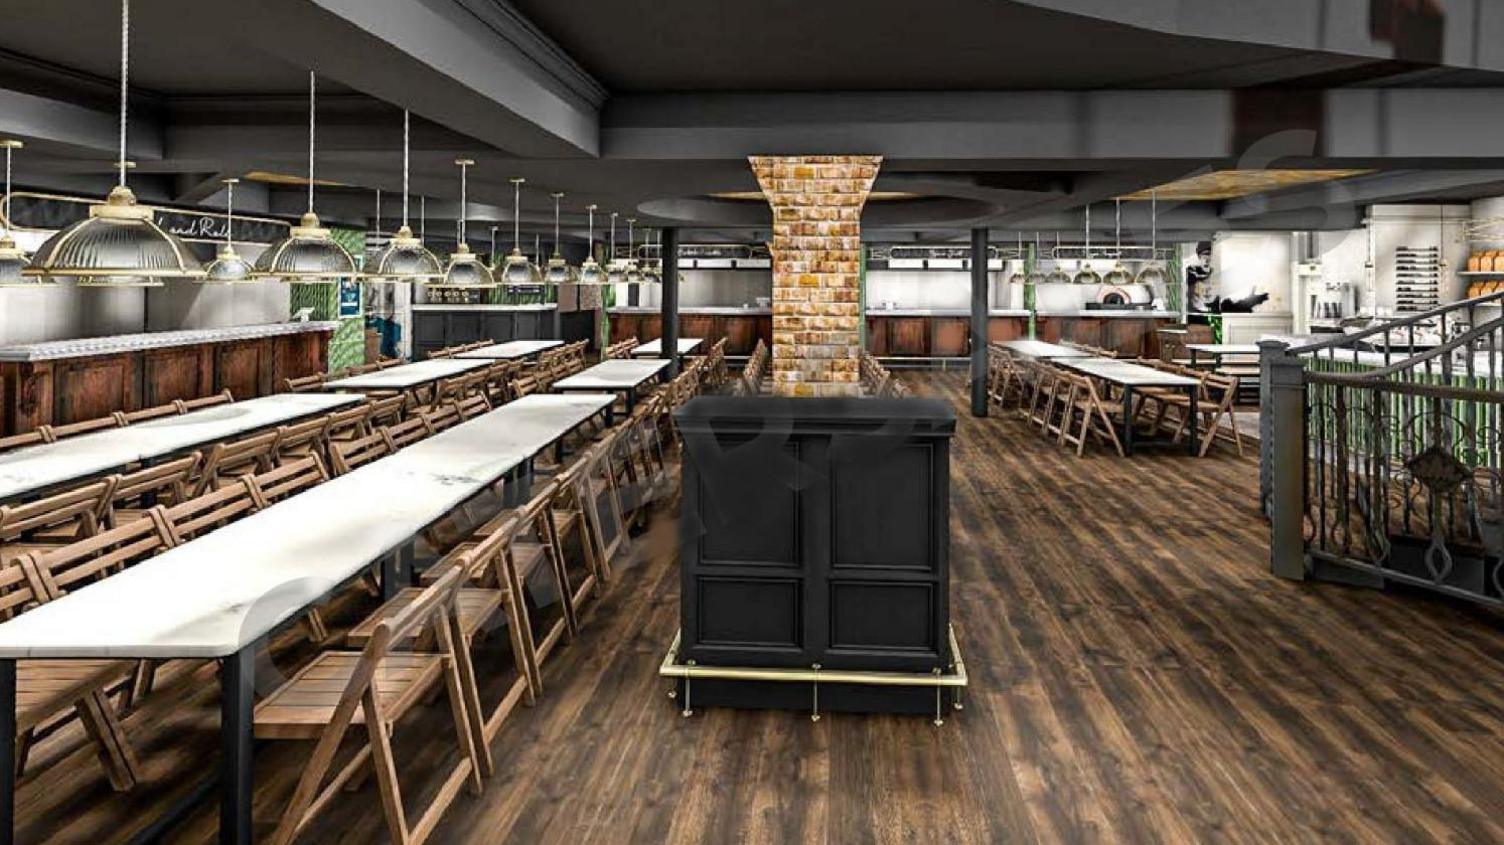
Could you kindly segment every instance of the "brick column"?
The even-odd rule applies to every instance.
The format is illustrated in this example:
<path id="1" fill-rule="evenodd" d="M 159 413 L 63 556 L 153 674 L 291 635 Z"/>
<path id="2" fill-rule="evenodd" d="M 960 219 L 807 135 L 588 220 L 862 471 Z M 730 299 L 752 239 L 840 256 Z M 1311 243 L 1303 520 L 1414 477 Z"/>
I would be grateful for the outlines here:
<path id="1" fill-rule="evenodd" d="M 880 156 L 752 156 L 750 164 L 773 211 L 773 380 L 776 393 L 788 396 L 860 395 L 858 360 L 860 348 L 860 215 L 881 164 Z"/>

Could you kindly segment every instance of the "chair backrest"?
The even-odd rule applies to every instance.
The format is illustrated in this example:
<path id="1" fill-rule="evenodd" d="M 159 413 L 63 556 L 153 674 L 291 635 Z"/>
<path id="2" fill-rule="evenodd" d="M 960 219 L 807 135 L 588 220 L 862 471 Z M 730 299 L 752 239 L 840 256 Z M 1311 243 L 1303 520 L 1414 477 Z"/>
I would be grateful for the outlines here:
<path id="1" fill-rule="evenodd" d="M 227 443 L 215 444 L 206 452 L 194 494 L 199 495 L 209 489 L 217 488 L 226 475 L 243 474 L 247 471 L 265 471 L 273 468 L 272 456 L 276 448 L 280 431 L 270 431 Z"/>
<path id="2" fill-rule="evenodd" d="M 333 421 L 332 416 L 325 415 L 287 426 L 279 427 L 276 449 L 277 460 L 295 459 L 322 449 Z"/>
<path id="3" fill-rule="evenodd" d="M 43 444 L 48 442 L 40 430 L 36 430 L 29 432 L 0 438 L 0 451 Z"/>
<path id="4" fill-rule="evenodd" d="M 385 358 L 379 359 L 376 363 L 377 370 L 380 370 L 402 365 L 404 363 L 402 359 L 393 357 L 395 358 Z"/>
<path id="5" fill-rule="evenodd" d="M 329 415 L 329 423 L 326 437 L 330 440 L 349 441 L 370 433 L 369 422 L 374 405 L 369 403 L 363 403 L 354 407 L 334 412 Z"/>
<path id="6" fill-rule="evenodd" d="M 17 556 L 0 559 L 0 621 L 7 621 L 36 605 L 48 600 L 45 590 L 41 586 L 31 554 Z"/>
<path id="7" fill-rule="evenodd" d="M 381 432 L 390 450 L 395 451 L 422 440 L 434 434 L 435 430 L 424 417 L 418 416 L 393 425 L 383 427 Z"/>
<path id="8" fill-rule="evenodd" d="M 450 358 L 459 353 L 458 347 L 450 347 L 433 351 L 428 354 L 428 359 L 439 359 Z"/>
<path id="9" fill-rule="evenodd" d="M 327 481 L 330 477 L 322 458 L 316 453 L 298 460 L 288 462 L 272 470 L 246 478 L 259 509 Z"/>
<path id="10" fill-rule="evenodd" d="M 288 378 L 284 380 L 285 392 L 299 393 L 316 391 L 320 389 L 325 382 L 326 376 L 323 372 L 297 378 Z"/>
<path id="11" fill-rule="evenodd" d="M 612 451 L 615 447 L 615 439 L 621 435 L 617 430 L 586 452 L 578 461 L 584 483 L 584 509 L 590 529 L 595 536 L 604 561 L 608 564 L 626 539 L 626 529 L 616 477 L 612 465 Z"/>
<path id="12" fill-rule="evenodd" d="M 98 515 L 113 489 L 114 479 L 106 479 L 30 502 L 0 506 L 0 541 L 19 539 L 29 532 L 43 529 L 74 528 L 77 538 L 92 536 L 98 531 Z"/>
<path id="13" fill-rule="evenodd" d="M 248 479 L 244 479 L 215 490 L 210 490 L 185 502 L 159 511 L 172 545 L 178 545 L 188 541 L 206 531 L 225 525 L 259 508 Z"/>
<path id="14" fill-rule="evenodd" d="M 457 403 L 457 408 L 462 419 L 467 420 L 486 414 L 493 409 L 492 404 L 484 394 L 476 394 L 468 397 Z"/>
<path id="15" fill-rule="evenodd" d="M 135 472 L 114 476 L 113 491 L 104 503 L 102 516 L 106 525 L 115 526 L 117 510 L 139 504 L 144 506 L 143 498 L 150 496 L 152 505 L 178 504 L 190 497 L 190 481 L 203 456 L 197 451 L 187 456 L 149 466 Z"/>
<path id="16" fill-rule="evenodd" d="M 540 388 L 539 380 L 536 375 L 529 374 L 520 377 L 513 380 L 511 384 L 511 392 L 513 399 L 520 398 L 535 393 L 539 392 Z"/>
<path id="17" fill-rule="evenodd" d="M 119 427 L 124 424 L 119 417 L 113 416 L 103 417 L 59 426 L 43 425 L 38 429 L 48 442 L 55 442 L 70 437 Z"/>
<path id="18" fill-rule="evenodd" d="M 422 422 L 426 423 L 429 429 L 435 433 L 449 429 L 463 421 L 457 401 L 452 398 L 437 405 L 422 413 Z"/>
<path id="19" fill-rule="evenodd" d="M 235 402 L 233 395 L 228 388 L 212 396 L 190 400 L 175 400 L 174 404 L 178 409 L 180 413 L 186 413 L 190 411 Z"/>
<path id="20" fill-rule="evenodd" d="M 344 475 L 356 468 L 391 454 L 392 450 L 383 430 L 351 441 L 331 443 L 331 458 L 334 475 Z"/>
<path id="21" fill-rule="evenodd" d="M 129 412 L 115 412 L 115 416 L 120 426 L 178 415 L 182 412 L 177 402 L 151 407 Z"/>
<path id="22" fill-rule="evenodd" d="M 390 425 L 400 422 L 410 398 L 405 394 L 396 394 L 370 402 L 368 425 L 374 427 Z"/>
<path id="23" fill-rule="evenodd" d="M 159 509 L 153 509 L 151 518 L 135 520 L 54 550 L 31 553 L 32 562 L 39 577 L 41 590 L 47 599 L 58 598 L 83 586 L 109 576 L 167 549 L 172 545 L 170 534 Z"/>

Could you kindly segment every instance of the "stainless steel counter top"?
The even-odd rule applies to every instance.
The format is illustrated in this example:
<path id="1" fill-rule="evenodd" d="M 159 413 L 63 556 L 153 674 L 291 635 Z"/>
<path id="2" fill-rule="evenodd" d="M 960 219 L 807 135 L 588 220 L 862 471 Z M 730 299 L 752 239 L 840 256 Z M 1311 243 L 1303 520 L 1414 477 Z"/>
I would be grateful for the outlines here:
<path id="1" fill-rule="evenodd" d="M 412 309 L 417 312 L 430 311 L 453 311 L 476 312 L 484 311 L 495 312 L 540 312 L 557 310 L 557 304 L 553 303 L 505 305 L 486 304 L 472 305 L 450 304 L 427 304 L 413 305 Z"/>
<path id="2" fill-rule="evenodd" d="M 332 322 L 293 322 L 148 333 L 53 341 L 0 348 L 0 362 L 31 362 L 116 354 L 168 347 L 247 340 L 309 332 L 333 332 L 340 324 Z"/>

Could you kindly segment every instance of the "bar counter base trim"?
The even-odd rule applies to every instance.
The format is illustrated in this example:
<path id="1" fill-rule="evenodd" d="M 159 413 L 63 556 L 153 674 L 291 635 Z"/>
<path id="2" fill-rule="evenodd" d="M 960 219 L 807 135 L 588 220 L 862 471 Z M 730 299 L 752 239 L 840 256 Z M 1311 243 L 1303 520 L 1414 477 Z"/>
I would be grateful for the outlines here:
<path id="1" fill-rule="evenodd" d="M 694 708 L 708 706 L 754 709 L 810 709 L 812 720 L 818 721 L 822 712 L 842 712 L 932 715 L 935 726 L 943 726 L 945 709 L 962 710 L 962 692 L 970 683 L 952 625 L 947 627 L 950 659 L 948 670 L 937 669 L 932 673 L 822 669 L 818 666 L 806 668 L 698 665 L 692 661 L 680 662 L 681 632 L 677 631 L 658 672 L 675 683 L 669 696 L 680 703 L 683 716 L 694 716 Z"/>

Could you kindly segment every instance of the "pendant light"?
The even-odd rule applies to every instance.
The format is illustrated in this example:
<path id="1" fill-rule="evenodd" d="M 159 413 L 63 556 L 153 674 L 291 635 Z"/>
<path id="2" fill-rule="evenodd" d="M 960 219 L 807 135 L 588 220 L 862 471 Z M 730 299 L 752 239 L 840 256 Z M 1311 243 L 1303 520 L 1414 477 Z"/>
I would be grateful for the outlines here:
<path id="1" fill-rule="evenodd" d="M 577 279 L 576 272 L 567 262 L 561 254 L 560 243 L 560 203 L 565 194 L 556 191 L 553 195 L 555 206 L 555 237 L 553 253 L 548 262 L 544 280 L 547 284 L 554 285 L 573 283 Z"/>
<path id="2" fill-rule="evenodd" d="M 628 218 L 629 230 L 629 247 L 625 264 L 625 281 L 629 284 L 643 284 L 644 276 L 636 260 L 635 249 L 635 226 L 636 218 Z"/>
<path id="3" fill-rule="evenodd" d="M 443 277 L 444 272 L 439 259 L 424 244 L 421 236 L 415 238 L 409 224 L 410 114 L 404 109 L 403 118 L 403 178 L 402 223 L 397 232 L 375 258 L 365 278 L 370 281 L 395 283 L 408 282 L 427 283 Z M 379 226 L 379 195 L 378 191 L 378 230 Z"/>
<path id="4" fill-rule="evenodd" d="M 593 229 L 593 216 L 599 206 L 592 204 L 587 206 L 588 219 L 587 238 L 587 256 L 579 269 L 579 275 L 575 283 L 582 286 L 602 286 L 609 283 L 609 276 L 596 260 L 594 256 Z"/>
<path id="5" fill-rule="evenodd" d="M 1085 209 L 1084 244 L 1083 258 L 1079 265 L 1081 269 L 1073 279 L 1074 283 L 1080 285 L 1092 285 L 1101 284 L 1102 280 L 1101 276 L 1090 267 L 1091 253 L 1091 207 L 1088 202 Z"/>
<path id="6" fill-rule="evenodd" d="M 496 287 L 497 283 L 490 269 L 470 250 L 467 240 L 467 218 L 468 168 L 476 163 L 469 159 L 458 159 L 454 162 L 461 170 L 461 196 L 457 235 L 458 245 L 450 257 L 441 281 L 429 284 L 429 287 L 475 289 L 488 289 Z"/>
<path id="7" fill-rule="evenodd" d="M 253 267 L 236 252 L 233 244 L 234 208 L 234 189 L 240 180 L 235 178 L 221 180 L 226 187 L 226 228 L 225 241 L 218 249 L 216 258 L 207 266 L 205 275 L 199 282 L 216 284 L 236 284 L 257 281 L 251 277 Z"/>
<path id="8" fill-rule="evenodd" d="M 490 226 L 490 245 L 487 260 L 488 265 L 493 271 L 493 277 L 495 270 L 500 269 L 500 262 L 496 254 L 497 244 L 497 233 L 501 227 L 494 225 Z"/>
<path id="9" fill-rule="evenodd" d="M 1158 286 L 1165 286 L 1168 281 L 1168 276 L 1158 258 L 1157 241 L 1157 193 L 1151 191 L 1151 263 L 1138 274 L 1136 281 L 1140 284 Z"/>
<path id="10" fill-rule="evenodd" d="M 661 285 L 662 281 L 661 269 L 662 261 L 661 229 L 659 233 L 660 239 L 658 246 L 658 259 L 649 259 L 647 251 L 651 245 L 651 229 L 645 238 L 643 268 L 642 274 L 643 278 L 641 284 L 648 286 L 654 286 Z"/>
<path id="11" fill-rule="evenodd" d="M 616 224 L 619 214 L 613 211 L 611 218 L 610 259 L 607 266 L 609 284 L 624 284 L 628 283 L 627 274 L 627 264 L 617 256 L 616 233 Z"/>
<path id="12" fill-rule="evenodd" d="M 1012 273 L 1009 279 L 1009 284 L 1025 284 L 1028 279 L 1024 269 L 1025 265 L 1024 254 L 1024 250 L 1021 230 L 1017 232 L 1017 255 L 1016 259 L 1019 263 L 1016 271 Z"/>
<path id="13" fill-rule="evenodd" d="M 331 237 L 330 230 L 322 226 L 314 208 L 315 184 L 316 74 L 309 71 L 308 210 L 287 237 L 270 245 L 257 260 L 254 271 L 257 276 L 277 278 L 285 282 L 317 284 L 330 284 L 357 276 L 355 260 L 347 249 Z"/>
<path id="14" fill-rule="evenodd" d="M 80 286 L 125 287 L 161 286 L 166 278 L 196 278 L 204 272 L 187 247 L 155 222 L 153 208 L 139 205 L 125 181 L 128 165 L 126 153 L 128 106 L 130 9 L 129 0 L 122 0 L 119 144 L 119 180 L 103 204 L 90 205 L 88 217 L 57 232 L 39 247 L 25 272 L 32 275 L 75 278 Z"/>
<path id="15" fill-rule="evenodd" d="M 502 272 L 502 282 L 511 286 L 526 286 L 536 284 L 539 280 L 535 275 L 535 268 L 520 249 L 520 190 L 526 179 L 518 177 L 510 180 L 514 187 L 514 236 L 512 248 L 505 260 Z"/>
<path id="16" fill-rule="evenodd" d="M 1041 232 L 1036 231 L 1035 241 L 1034 268 L 1029 272 L 1027 282 L 1036 285 L 1048 283 L 1049 278 L 1040 268 L 1040 263 L 1042 259 Z"/>
<path id="17" fill-rule="evenodd" d="M 26 275 L 23 271 L 29 260 L 25 252 L 18 247 L 11 236 L 12 156 L 13 151 L 24 147 L 23 141 L 10 139 L 0 139 L 0 147 L 5 149 L 5 184 L 4 207 L 0 209 L 0 218 L 5 225 L 0 231 L 0 287 L 51 287 L 58 283 L 54 280 L 38 275 Z"/>
<path id="18" fill-rule="evenodd" d="M 1102 280 L 1103 284 L 1118 286 L 1129 284 L 1133 281 L 1132 277 L 1124 268 L 1122 260 L 1121 229 L 1121 197 L 1115 200 L 1115 246 L 1116 262 L 1114 268 L 1107 273 Z"/>
<path id="19" fill-rule="evenodd" d="M 1055 265 L 1045 279 L 1045 284 L 1070 284 L 1072 280 L 1071 276 L 1062 269 L 1059 265 L 1060 260 L 1058 256 L 1061 248 L 1061 235 L 1057 230 L 1056 237 L 1056 245 L 1051 257 L 1052 261 Z"/>

